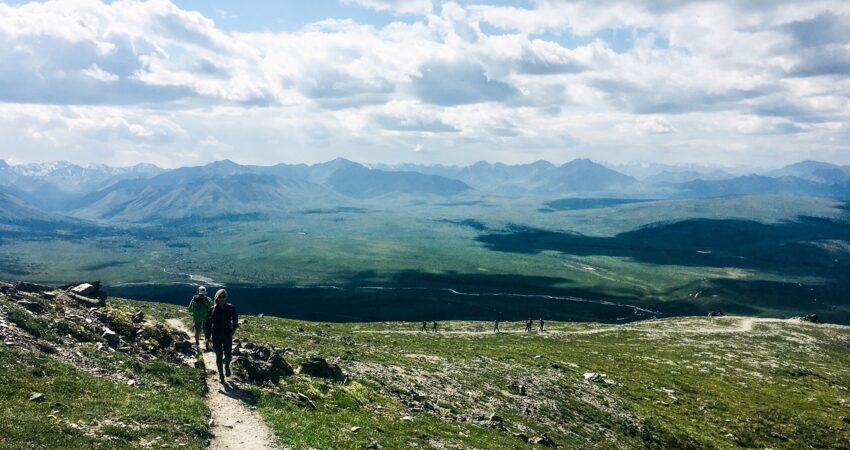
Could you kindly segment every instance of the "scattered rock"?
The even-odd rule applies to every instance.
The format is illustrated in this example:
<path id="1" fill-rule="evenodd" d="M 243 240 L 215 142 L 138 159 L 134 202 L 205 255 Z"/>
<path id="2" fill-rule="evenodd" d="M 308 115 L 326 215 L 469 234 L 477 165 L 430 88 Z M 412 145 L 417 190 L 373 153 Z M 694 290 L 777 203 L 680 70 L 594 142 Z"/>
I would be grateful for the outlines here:
<path id="1" fill-rule="evenodd" d="M 312 377 L 327 379 L 340 382 L 346 379 L 338 365 L 328 363 L 324 358 L 317 356 L 313 356 L 301 364 L 298 370 L 298 374 L 305 374 Z"/>
<path id="2" fill-rule="evenodd" d="M 362 428 L 358 426 L 354 426 L 350 428 L 350 430 L 352 433 L 356 433 L 360 431 L 361 429 Z"/>
<path id="3" fill-rule="evenodd" d="M 526 396 L 527 394 L 527 389 L 525 385 L 513 383 L 508 385 L 508 388 L 513 390 L 517 392 L 518 395 L 522 396 Z"/>
<path id="4" fill-rule="evenodd" d="M 112 347 L 117 347 L 120 341 L 120 338 L 117 333 L 108 328 L 104 328 L 104 331 L 102 335 L 103 339 Z"/>
<path id="5" fill-rule="evenodd" d="M 536 445 L 542 445 L 549 448 L 557 448 L 557 444 L 549 437 L 545 434 L 539 437 L 535 437 L 528 440 L 528 443 Z"/>
<path id="6" fill-rule="evenodd" d="M 256 351 L 251 352 L 244 352 L 234 360 L 234 366 L 237 372 L 248 382 L 258 384 L 269 382 L 273 384 L 279 384 L 280 378 L 290 376 L 294 374 L 294 370 L 282 357 L 279 353 L 273 352 L 270 356 L 266 356 L 264 352 Z M 269 351 L 268 347 L 260 347 Z"/>
<path id="7" fill-rule="evenodd" d="M 413 417 L 408 415 L 404 416 L 403 416 L 401 420 L 406 421 L 413 421 Z"/>
<path id="8" fill-rule="evenodd" d="M 843 421 L 842 422 L 850 424 L 850 417 L 843 416 L 839 416 L 839 420 Z"/>
<path id="9" fill-rule="evenodd" d="M 42 393 L 33 392 L 29 398 L 30 402 L 41 402 L 45 401 L 45 395 Z"/>
<path id="10" fill-rule="evenodd" d="M 708 313 L 708 317 L 721 317 L 726 315 L 721 311 L 719 310 L 713 310 Z"/>
<path id="11" fill-rule="evenodd" d="M 605 376 L 606 375 L 593 372 L 588 372 L 583 375 L 585 380 L 587 381 L 594 382 L 605 382 Z"/>
<path id="12" fill-rule="evenodd" d="M 187 340 L 182 340 L 184 341 L 179 341 L 174 344 L 174 350 L 180 353 L 191 356 L 195 354 L 192 342 Z"/>
<path id="13" fill-rule="evenodd" d="M 23 292 L 32 293 L 40 293 L 44 291 L 51 291 L 52 289 L 46 286 L 36 284 L 27 282 L 20 281 L 12 282 L 12 287 L 16 290 Z"/>
<path id="14" fill-rule="evenodd" d="M 779 440 L 786 441 L 788 440 L 788 437 L 782 434 L 775 432 L 771 432 L 770 435 L 775 438 Z"/>
<path id="15" fill-rule="evenodd" d="M 822 323 L 819 319 L 818 315 L 814 314 L 810 314 L 799 318 L 801 321 L 806 322 L 817 324 Z"/>
<path id="16" fill-rule="evenodd" d="M 132 322 L 137 324 L 141 323 L 145 320 L 145 316 L 143 311 L 137 311 L 132 317 Z"/>

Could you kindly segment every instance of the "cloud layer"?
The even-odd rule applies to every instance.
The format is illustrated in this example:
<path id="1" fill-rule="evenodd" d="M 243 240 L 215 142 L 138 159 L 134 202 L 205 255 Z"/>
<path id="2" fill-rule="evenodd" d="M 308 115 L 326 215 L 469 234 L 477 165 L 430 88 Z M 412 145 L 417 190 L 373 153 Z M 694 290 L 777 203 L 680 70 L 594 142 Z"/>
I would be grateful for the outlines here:
<path id="1" fill-rule="evenodd" d="M 64 0 L 0 7 L 0 157 L 16 161 L 66 160 L 118 164 L 152 162 L 166 166 L 204 163 L 225 157 L 244 163 L 313 162 L 343 156 L 363 161 L 465 163 L 481 159 L 520 162 L 547 159 L 558 162 L 582 156 L 617 163 L 638 160 L 732 164 L 774 165 L 809 158 L 850 164 L 850 4 L 843 1 L 758 1 L 724 2 L 587 0 L 570 2 L 540 0 L 515 6 L 422 1 L 344 0 L 393 18 L 378 25 L 334 18 L 306 24 L 296 31 L 226 31 L 202 13 L 184 10 L 166 0 L 100 2 L 92 0 Z"/>

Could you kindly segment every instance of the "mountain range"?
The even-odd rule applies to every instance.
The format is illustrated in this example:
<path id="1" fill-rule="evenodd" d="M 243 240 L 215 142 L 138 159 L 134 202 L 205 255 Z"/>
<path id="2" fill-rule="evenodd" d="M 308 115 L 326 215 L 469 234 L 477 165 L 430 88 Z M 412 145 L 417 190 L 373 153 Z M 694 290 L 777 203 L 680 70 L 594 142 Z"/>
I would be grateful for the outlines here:
<path id="1" fill-rule="evenodd" d="M 308 205 L 338 206 L 363 200 L 403 196 L 429 198 L 481 195 L 532 196 L 549 198 L 570 197 L 639 198 L 686 198 L 737 195 L 786 195 L 826 197 L 840 199 L 850 199 L 850 167 L 814 161 L 805 161 L 757 175 L 735 176 L 722 170 L 702 171 L 687 167 L 677 171 L 666 165 L 664 170 L 641 180 L 587 159 L 577 159 L 559 166 L 546 161 L 514 165 L 480 162 L 468 166 L 380 165 L 368 166 L 339 158 L 326 163 L 264 166 L 242 165 L 226 160 L 195 167 L 185 167 L 168 170 L 145 164 L 122 168 L 99 165 L 80 166 L 65 162 L 12 165 L 0 160 L 0 203 L 5 215 L 19 220 L 56 221 L 68 216 L 95 221 L 140 222 L 191 217 L 209 217 L 296 211 Z"/>

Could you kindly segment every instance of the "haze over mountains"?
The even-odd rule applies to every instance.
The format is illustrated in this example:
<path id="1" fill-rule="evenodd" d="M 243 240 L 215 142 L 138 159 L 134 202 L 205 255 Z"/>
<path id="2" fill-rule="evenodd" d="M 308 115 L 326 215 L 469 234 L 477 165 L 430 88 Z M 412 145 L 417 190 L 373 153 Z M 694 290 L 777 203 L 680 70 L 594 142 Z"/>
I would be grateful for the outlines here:
<path id="1" fill-rule="evenodd" d="M 659 166 L 660 171 L 646 174 L 642 180 L 586 159 L 577 159 L 559 166 L 545 161 L 515 165 L 481 162 L 468 166 L 428 166 L 408 164 L 399 166 L 368 166 L 340 158 L 326 163 L 264 166 L 239 165 L 227 159 L 202 166 L 166 170 L 150 165 L 117 168 L 102 165 L 80 166 L 65 162 L 11 166 L 0 160 L 0 193 L 5 219 L 48 221 L 68 216 L 97 221 L 136 222 L 193 217 L 218 217 L 303 210 L 313 205 L 342 206 L 355 203 L 359 200 L 395 196 L 434 198 L 492 195 L 509 196 L 630 198 L 641 199 L 690 198 L 736 195 L 784 195 L 825 197 L 843 199 L 850 198 L 850 167 L 812 161 L 806 161 L 760 174 L 738 176 L 719 170 L 695 170 L 691 166 L 677 170 L 671 166 Z"/>

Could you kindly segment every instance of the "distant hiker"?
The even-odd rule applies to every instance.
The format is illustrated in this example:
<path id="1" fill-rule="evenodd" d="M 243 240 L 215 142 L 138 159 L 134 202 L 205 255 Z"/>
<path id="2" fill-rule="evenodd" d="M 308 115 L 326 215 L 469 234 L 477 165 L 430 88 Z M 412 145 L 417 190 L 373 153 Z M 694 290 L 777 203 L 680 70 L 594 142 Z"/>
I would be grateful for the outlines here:
<path id="1" fill-rule="evenodd" d="M 540 332 L 544 332 L 544 322 L 542 318 L 539 321 L 539 330 Z"/>
<path id="2" fill-rule="evenodd" d="M 426 332 L 427 334 L 427 322 L 425 321 L 422 322 L 421 332 Z"/>
<path id="3" fill-rule="evenodd" d="M 230 367 L 233 335 L 238 327 L 238 315 L 235 307 L 231 304 L 227 302 L 228 295 L 224 289 L 219 289 L 215 295 L 215 306 L 210 309 L 206 321 L 206 327 L 205 331 L 208 339 L 211 338 L 216 356 L 216 363 L 220 381 L 224 382 L 225 375 L 231 377 L 231 372 Z"/>
<path id="4" fill-rule="evenodd" d="M 494 327 L 493 331 L 497 333 L 500 332 L 499 326 L 499 322 L 498 320 L 494 320 Z"/>
<path id="5" fill-rule="evenodd" d="M 437 323 L 438 322 L 434 321 L 432 326 L 434 334 L 435 332 L 436 334 L 438 327 Z"/>
<path id="6" fill-rule="evenodd" d="M 214 302 L 207 296 L 207 292 L 205 286 L 199 286 L 197 293 L 191 300 L 188 308 L 192 315 L 193 319 L 193 327 L 195 335 L 195 343 L 198 347 L 200 335 L 204 327 L 204 322 L 210 309 Z M 209 349 L 209 341 L 205 340 L 206 347 Z"/>
<path id="7" fill-rule="evenodd" d="M 532 323 L 533 323 L 532 319 L 529 319 L 525 321 L 525 331 L 527 332 L 531 332 L 532 330 Z"/>

